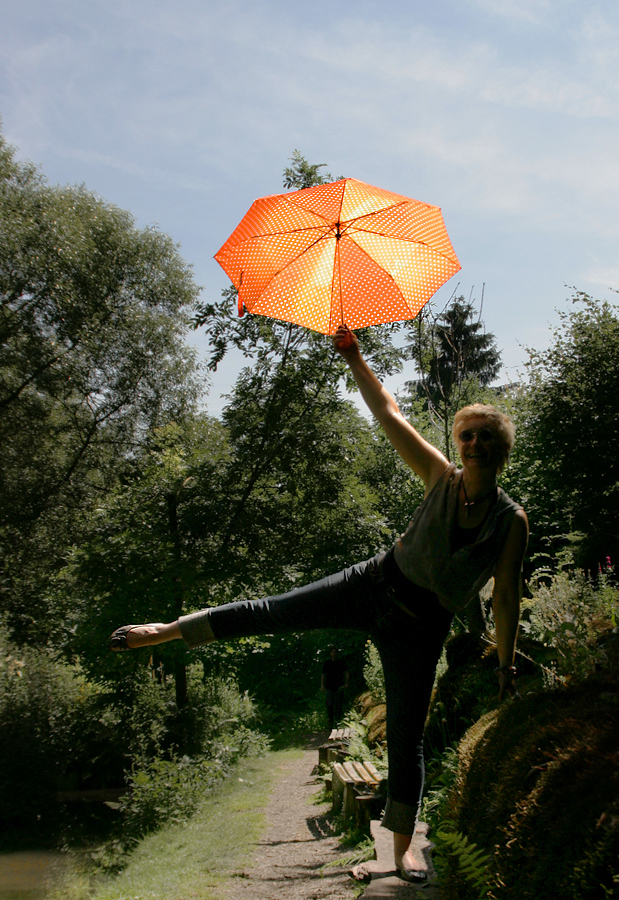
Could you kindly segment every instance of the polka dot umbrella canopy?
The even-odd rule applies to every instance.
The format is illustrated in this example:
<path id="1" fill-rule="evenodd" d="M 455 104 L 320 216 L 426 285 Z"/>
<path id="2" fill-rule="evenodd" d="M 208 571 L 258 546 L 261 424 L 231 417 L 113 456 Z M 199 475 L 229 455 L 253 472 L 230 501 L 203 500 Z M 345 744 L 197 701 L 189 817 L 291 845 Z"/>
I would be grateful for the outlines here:
<path id="1" fill-rule="evenodd" d="M 246 311 L 305 326 L 324 334 L 333 334 L 341 323 L 353 329 L 414 318 L 431 296 L 461 268 L 448 236 L 439 208 L 349 178 L 256 200 L 215 257 L 238 290 L 239 315 Z"/>

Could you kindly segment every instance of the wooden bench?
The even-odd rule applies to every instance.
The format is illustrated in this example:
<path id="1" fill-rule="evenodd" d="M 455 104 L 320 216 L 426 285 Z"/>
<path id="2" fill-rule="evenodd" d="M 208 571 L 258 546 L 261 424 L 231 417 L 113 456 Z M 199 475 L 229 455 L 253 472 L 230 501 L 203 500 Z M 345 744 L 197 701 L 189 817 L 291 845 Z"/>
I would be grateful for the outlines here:
<path id="1" fill-rule="evenodd" d="M 343 760 L 346 754 L 347 747 L 352 735 L 352 730 L 349 728 L 340 728 L 332 730 L 326 743 L 322 744 L 319 748 L 319 765 L 327 766 Z"/>
<path id="2" fill-rule="evenodd" d="M 371 820 L 382 800 L 379 790 L 382 777 L 371 762 L 348 761 L 344 762 L 335 762 L 332 766 L 332 803 L 334 812 L 341 813 L 344 822 L 348 822 L 353 817 L 359 825 Z"/>

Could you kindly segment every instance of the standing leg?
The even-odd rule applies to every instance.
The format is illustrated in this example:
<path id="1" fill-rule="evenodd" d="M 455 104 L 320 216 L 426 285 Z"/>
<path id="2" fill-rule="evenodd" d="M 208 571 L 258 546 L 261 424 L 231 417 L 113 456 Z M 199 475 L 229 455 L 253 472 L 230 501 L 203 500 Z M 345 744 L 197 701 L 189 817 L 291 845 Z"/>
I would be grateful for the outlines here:
<path id="1" fill-rule="evenodd" d="M 396 608 L 388 628 L 377 631 L 373 636 L 381 657 L 385 676 L 387 715 L 387 741 L 389 757 L 388 798 L 383 821 L 383 826 L 394 832 L 394 858 L 396 867 L 406 880 L 420 881 L 426 878 L 424 861 L 415 858 L 409 848 L 415 829 L 423 791 L 424 775 L 423 731 L 435 676 L 436 665 L 440 656 L 443 641 L 449 627 L 449 619 L 440 613 L 436 622 L 430 615 L 414 619 Z"/>

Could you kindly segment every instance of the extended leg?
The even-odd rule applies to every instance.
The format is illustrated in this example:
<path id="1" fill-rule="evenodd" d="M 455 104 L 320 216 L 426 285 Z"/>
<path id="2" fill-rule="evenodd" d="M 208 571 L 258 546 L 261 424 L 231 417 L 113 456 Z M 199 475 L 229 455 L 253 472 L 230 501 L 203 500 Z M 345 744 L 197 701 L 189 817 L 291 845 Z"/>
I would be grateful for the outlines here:
<path id="1" fill-rule="evenodd" d="M 154 645 L 165 642 L 182 638 L 178 621 L 166 624 L 162 623 L 151 623 L 139 625 L 123 626 L 113 633 L 110 640 L 110 649 L 114 651 L 120 651 Z"/>
<path id="2" fill-rule="evenodd" d="M 301 631 L 324 628 L 370 630 L 375 620 L 377 604 L 382 600 L 376 597 L 372 582 L 368 575 L 368 561 L 349 568 L 337 574 L 283 594 L 258 600 L 239 601 L 181 617 L 177 622 L 167 624 L 159 623 L 125 626 L 113 633 L 111 644 L 113 650 L 120 650 L 152 645 L 181 638 L 192 648 L 219 638 L 228 639 L 243 636 Z"/>

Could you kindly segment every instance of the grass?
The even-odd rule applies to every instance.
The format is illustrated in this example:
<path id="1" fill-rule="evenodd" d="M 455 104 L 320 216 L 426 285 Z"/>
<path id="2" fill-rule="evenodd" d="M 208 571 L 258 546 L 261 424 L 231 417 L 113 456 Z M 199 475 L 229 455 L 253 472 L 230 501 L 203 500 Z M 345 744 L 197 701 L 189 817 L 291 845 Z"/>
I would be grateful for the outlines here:
<path id="1" fill-rule="evenodd" d="M 252 758 L 244 760 L 225 783 L 214 794 L 209 794 L 188 822 L 168 825 L 142 840 L 130 857 L 127 865 L 119 875 L 108 878 L 94 886 L 76 871 L 52 900 L 121 900 L 223 900 L 226 884 L 250 863 L 254 850 L 254 844 L 262 833 L 265 823 L 265 809 L 273 782 L 282 762 L 299 757 L 299 750 L 269 752 L 265 758 Z"/>

